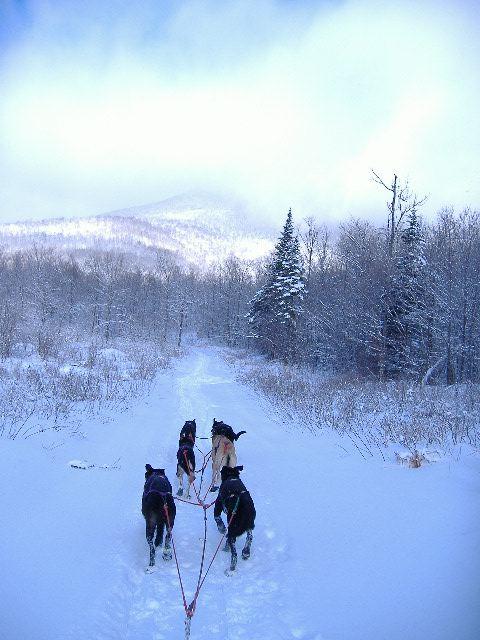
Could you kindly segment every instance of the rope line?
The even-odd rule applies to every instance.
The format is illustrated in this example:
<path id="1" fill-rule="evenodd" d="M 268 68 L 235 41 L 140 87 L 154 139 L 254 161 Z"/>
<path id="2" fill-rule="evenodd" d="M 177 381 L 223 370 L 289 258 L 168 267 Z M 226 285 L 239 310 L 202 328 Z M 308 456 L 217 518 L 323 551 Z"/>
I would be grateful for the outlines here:
<path id="1" fill-rule="evenodd" d="M 207 511 L 204 506 L 204 536 L 202 554 L 200 567 L 195 594 L 192 602 L 189 607 L 190 612 L 192 617 L 196 608 L 196 604 L 200 589 L 200 584 L 202 576 L 203 568 L 204 564 L 206 547 L 207 535 Z"/>
<path id="2" fill-rule="evenodd" d="M 194 480 L 190 483 L 193 487 L 196 495 L 197 501 L 201 507 L 202 505 L 203 507 L 203 502 L 196 487 L 195 482 L 195 478 L 194 476 Z M 187 457 L 186 451 L 184 450 L 183 452 L 187 468 L 188 469 L 190 468 Z M 192 473 L 196 470 L 194 469 L 193 469 Z M 202 474 L 203 476 L 203 471 Z"/>
<path id="3" fill-rule="evenodd" d="M 212 558 L 202 580 L 199 587 L 198 591 L 200 591 L 212 565 L 214 560 L 227 533 L 229 527 L 237 511 L 240 498 L 239 496 L 238 498 L 231 517 L 227 524 L 226 530 L 222 535 L 222 537 Z"/>
<path id="4" fill-rule="evenodd" d="M 175 543 L 174 544 L 173 532 L 172 528 L 170 524 L 170 519 L 167 505 L 164 503 L 164 509 L 170 534 L 172 546 L 174 554 L 176 564 L 177 572 L 179 579 L 184 608 L 187 612 L 187 604 L 184 589 L 177 557 Z"/>
<path id="5" fill-rule="evenodd" d="M 203 585 L 217 555 L 231 523 L 237 511 L 239 503 L 240 496 L 238 496 L 231 516 L 205 572 L 204 572 L 207 538 L 207 510 L 215 504 L 216 499 L 209 503 L 205 503 L 206 498 L 213 484 L 214 477 L 202 500 L 200 496 L 204 473 L 209 459 L 212 455 L 212 450 L 206 455 L 195 445 L 204 458 L 203 464 L 201 470 L 201 477 L 199 491 L 197 491 L 195 484 L 195 477 L 192 483 L 197 498 L 197 502 L 186 500 L 176 496 L 172 496 L 175 500 L 202 507 L 204 514 L 204 535 L 201 560 L 194 597 L 189 606 L 187 603 L 175 544 L 167 505 L 163 504 L 166 517 L 178 575 L 182 599 L 186 617 L 185 622 L 185 639 L 190 639 L 191 621 L 195 612 L 199 595 Z M 187 468 L 190 468 L 186 454 L 186 451 L 183 451 Z M 222 461 L 226 458 L 224 454 Z"/>
<path id="6" fill-rule="evenodd" d="M 202 488 L 204 473 L 206 469 L 208 462 L 212 455 L 213 451 L 212 448 L 206 455 L 195 443 L 195 446 L 199 452 L 200 452 L 203 457 L 203 464 L 201 470 L 201 476 L 200 480 L 199 493 L 201 492 Z M 206 495 L 203 499 L 205 500 Z"/>

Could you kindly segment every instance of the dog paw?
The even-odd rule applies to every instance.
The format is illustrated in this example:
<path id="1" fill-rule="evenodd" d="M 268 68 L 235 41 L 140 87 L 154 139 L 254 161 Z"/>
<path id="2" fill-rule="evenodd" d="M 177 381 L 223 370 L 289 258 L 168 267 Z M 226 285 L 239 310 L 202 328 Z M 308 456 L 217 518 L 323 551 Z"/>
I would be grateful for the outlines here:
<path id="1" fill-rule="evenodd" d="M 242 550 L 242 559 L 245 560 L 249 559 L 250 555 L 250 550 Z"/>
<path id="2" fill-rule="evenodd" d="M 183 488 L 180 487 L 177 492 L 177 496 L 182 496 L 183 494 Z"/>
<path id="3" fill-rule="evenodd" d="M 172 559 L 172 554 L 171 550 L 167 551 L 164 551 L 162 555 L 162 557 L 164 561 L 168 561 Z"/>

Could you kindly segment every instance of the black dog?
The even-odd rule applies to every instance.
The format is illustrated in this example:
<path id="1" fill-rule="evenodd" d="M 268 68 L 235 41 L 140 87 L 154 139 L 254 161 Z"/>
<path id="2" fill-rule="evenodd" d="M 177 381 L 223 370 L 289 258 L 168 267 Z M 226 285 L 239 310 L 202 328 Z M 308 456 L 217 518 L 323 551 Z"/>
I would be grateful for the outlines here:
<path id="1" fill-rule="evenodd" d="M 153 469 L 150 464 L 146 464 L 145 482 L 142 500 L 142 513 L 145 518 L 146 524 L 146 537 L 150 550 L 150 567 L 155 566 L 155 547 L 162 545 L 165 526 L 167 531 L 162 559 L 167 560 L 172 558 L 171 543 L 171 538 L 176 512 L 176 508 L 172 493 L 172 487 L 168 479 L 165 475 L 165 469 Z"/>
<path id="2" fill-rule="evenodd" d="M 188 483 L 186 497 L 190 498 L 190 487 L 195 479 L 195 454 L 192 441 L 189 437 L 180 438 L 177 454 L 177 470 L 176 474 L 179 481 L 179 487 L 177 493 L 178 497 L 183 495 L 183 475 L 186 474 L 188 478 Z"/>
<path id="3" fill-rule="evenodd" d="M 196 423 L 195 419 L 186 421 L 180 432 L 179 441 L 179 447 L 182 439 L 189 439 L 193 445 L 195 444 L 196 434 Z"/>
<path id="4" fill-rule="evenodd" d="M 235 544 L 236 538 L 246 532 L 246 542 L 242 552 L 242 558 L 246 560 L 250 557 L 250 550 L 253 537 L 252 531 L 255 525 L 256 510 L 250 494 L 239 477 L 239 472 L 243 470 L 243 465 L 232 468 L 224 466 L 221 470 L 222 483 L 214 507 L 214 516 L 218 529 L 222 535 L 227 531 L 221 516 L 222 511 L 226 512 L 228 527 L 225 550 L 231 550 L 230 571 L 234 570 L 237 563 L 237 554 Z"/>

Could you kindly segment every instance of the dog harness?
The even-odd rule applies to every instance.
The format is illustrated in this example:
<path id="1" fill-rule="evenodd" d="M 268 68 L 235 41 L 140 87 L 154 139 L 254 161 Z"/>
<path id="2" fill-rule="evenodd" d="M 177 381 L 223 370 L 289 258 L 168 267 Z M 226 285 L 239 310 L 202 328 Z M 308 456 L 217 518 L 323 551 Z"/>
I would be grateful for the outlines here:
<path id="1" fill-rule="evenodd" d="M 144 493 L 144 498 L 153 493 L 155 493 L 159 495 L 164 498 L 169 495 L 171 496 L 173 494 L 170 492 L 162 492 L 155 489 L 151 489 Z"/>
<path id="2" fill-rule="evenodd" d="M 142 498 L 145 499 L 149 494 L 155 493 L 161 496 L 165 499 L 166 496 L 171 495 L 172 488 L 170 483 L 166 477 L 154 473 L 149 476 L 146 481 L 144 486 L 144 490 Z"/>
<path id="3" fill-rule="evenodd" d="M 224 499 L 224 500 L 228 500 L 229 498 L 236 497 L 248 492 L 246 489 L 239 492 L 233 493 L 232 493 L 225 498 Z"/>
<path id="4" fill-rule="evenodd" d="M 179 447 L 177 454 L 177 463 L 187 474 L 191 472 L 188 468 L 188 462 L 194 471 L 195 469 L 195 454 L 193 448 L 191 444 L 184 444 Z"/>
<path id="5" fill-rule="evenodd" d="M 236 512 L 240 500 L 240 496 L 243 494 L 248 493 L 246 489 L 239 492 L 232 493 L 226 497 L 222 498 L 222 509 L 224 513 L 228 514 L 227 501 L 231 499 L 232 498 L 237 499 L 236 503 L 232 511 Z"/>

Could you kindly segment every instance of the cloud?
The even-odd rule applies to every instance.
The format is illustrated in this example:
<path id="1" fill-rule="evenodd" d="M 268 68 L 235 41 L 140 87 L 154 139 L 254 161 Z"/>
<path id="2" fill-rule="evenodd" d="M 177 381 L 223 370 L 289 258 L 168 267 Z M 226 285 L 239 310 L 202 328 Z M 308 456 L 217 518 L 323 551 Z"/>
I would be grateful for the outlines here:
<path id="1" fill-rule="evenodd" d="M 339 218 L 354 215 L 383 216 L 384 196 L 370 180 L 370 167 L 388 177 L 394 171 L 408 178 L 419 193 L 430 193 L 429 212 L 444 205 L 478 205 L 480 190 L 476 161 L 480 137 L 476 114 L 480 90 L 478 78 L 479 47 L 474 33 L 479 23 L 467 3 L 443 3 L 443 12 L 438 11 L 439 3 L 317 2 L 260 1 L 101 3 L 33 2 L 20 17 L 11 9 L 9 19 L 18 37 L 4 37 L 3 100 L 0 109 L 0 177 L 7 186 L 0 203 L 0 214 L 9 219 L 94 213 L 152 201 L 195 187 L 233 192 L 270 217 L 282 220 L 289 205 L 300 214 Z"/>

